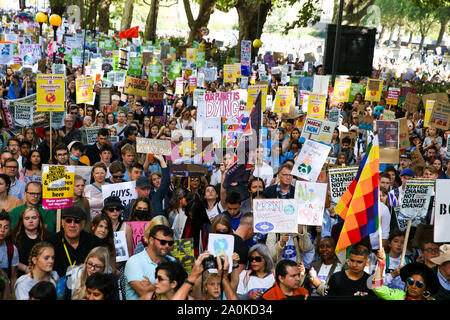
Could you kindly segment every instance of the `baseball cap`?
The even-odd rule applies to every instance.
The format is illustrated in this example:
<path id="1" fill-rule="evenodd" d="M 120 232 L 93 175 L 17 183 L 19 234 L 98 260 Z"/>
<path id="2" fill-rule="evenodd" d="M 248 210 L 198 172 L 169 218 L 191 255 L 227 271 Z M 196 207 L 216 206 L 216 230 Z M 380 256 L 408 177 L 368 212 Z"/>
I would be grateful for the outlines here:
<path id="1" fill-rule="evenodd" d="M 405 169 L 401 172 L 400 176 L 407 175 L 412 176 L 410 177 L 414 177 L 415 176 L 413 171 L 410 169 Z"/>
<path id="2" fill-rule="evenodd" d="M 141 188 L 139 189 L 151 188 L 152 184 L 149 178 L 144 176 L 140 176 L 136 181 L 136 187 Z"/>
<path id="3" fill-rule="evenodd" d="M 111 100 L 120 100 L 120 97 L 117 95 L 112 95 Z"/>
<path id="4" fill-rule="evenodd" d="M 404 153 L 400 155 L 400 158 L 410 159 L 411 161 L 411 157 L 409 153 Z"/>

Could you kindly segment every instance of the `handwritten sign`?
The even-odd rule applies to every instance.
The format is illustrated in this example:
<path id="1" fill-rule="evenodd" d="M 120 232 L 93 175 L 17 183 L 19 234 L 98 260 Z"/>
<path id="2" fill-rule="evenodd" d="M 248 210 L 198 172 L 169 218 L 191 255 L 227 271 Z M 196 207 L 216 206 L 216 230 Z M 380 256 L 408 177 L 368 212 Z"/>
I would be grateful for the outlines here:
<path id="1" fill-rule="evenodd" d="M 206 118 L 227 117 L 235 117 L 239 115 L 240 105 L 239 92 L 216 92 L 214 93 L 205 93 L 205 100 L 206 104 L 205 113 Z"/>
<path id="2" fill-rule="evenodd" d="M 323 221 L 323 215 L 327 190 L 327 183 L 320 183 L 304 181 L 297 181 L 296 183 L 295 194 L 294 198 L 298 200 L 298 224 L 304 225 L 321 226 Z"/>
<path id="3" fill-rule="evenodd" d="M 171 144 L 170 140 L 151 139 L 139 137 L 136 137 L 136 151 L 139 153 L 153 154 L 160 155 L 170 155 L 172 154 L 171 149 Z"/>
<path id="4" fill-rule="evenodd" d="M 281 233 L 294 233 L 298 232 L 297 219 L 298 221 L 297 208 L 297 201 L 294 199 L 253 199 L 254 227 L 255 232 L 266 233 L 270 232 Z"/>
<path id="5" fill-rule="evenodd" d="M 124 92 L 127 94 L 137 95 L 140 96 L 147 96 L 149 89 L 150 82 L 146 80 L 143 80 L 138 78 L 130 77 L 126 77 Z"/>

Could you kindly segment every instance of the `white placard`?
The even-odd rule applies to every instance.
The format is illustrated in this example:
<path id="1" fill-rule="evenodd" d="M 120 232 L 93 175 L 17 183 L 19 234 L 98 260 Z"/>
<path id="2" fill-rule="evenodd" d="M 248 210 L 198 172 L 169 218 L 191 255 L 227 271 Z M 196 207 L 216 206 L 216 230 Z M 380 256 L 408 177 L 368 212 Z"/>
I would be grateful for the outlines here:
<path id="1" fill-rule="evenodd" d="M 102 186 L 102 193 L 103 201 L 110 196 L 118 196 L 121 200 L 124 207 L 125 207 L 131 202 L 135 199 L 137 199 L 138 195 L 136 189 L 136 181 L 131 181 L 127 182 L 117 183 L 111 184 L 107 184 Z"/>
<path id="2" fill-rule="evenodd" d="M 327 183 L 320 183 L 304 181 L 297 181 L 296 183 L 295 194 L 294 198 L 298 201 L 298 224 L 304 225 L 317 226 L 322 226 L 326 195 L 327 193 Z"/>
<path id="3" fill-rule="evenodd" d="M 450 198 L 449 200 L 450 180 L 448 179 L 436 179 L 436 190 L 434 214 L 434 242 L 441 243 L 450 242 Z"/>
<path id="4" fill-rule="evenodd" d="M 234 265 L 233 264 L 232 259 L 232 255 L 234 251 L 234 236 L 229 234 L 224 234 L 210 233 L 208 241 L 208 250 L 211 255 L 217 257 L 222 254 L 224 254 L 228 256 L 230 266 Z M 209 269 L 209 273 L 217 273 L 217 269 Z M 232 268 L 229 268 L 229 273 L 232 273 Z"/>
<path id="5" fill-rule="evenodd" d="M 128 248 L 126 239 L 126 235 L 125 231 L 117 231 L 119 232 L 114 232 L 114 241 L 116 253 L 116 262 L 120 262 L 127 261 L 129 258 Z"/>
<path id="6" fill-rule="evenodd" d="M 293 199 L 253 199 L 253 209 L 254 231 L 260 233 L 266 233 L 270 232 L 279 233 L 298 233 L 298 228 L 297 223 L 298 219 L 297 200 Z"/>
<path id="7" fill-rule="evenodd" d="M 308 181 L 316 181 L 328 156 L 331 147 L 321 143 L 310 140 L 306 140 L 298 156 L 291 174 Z"/>

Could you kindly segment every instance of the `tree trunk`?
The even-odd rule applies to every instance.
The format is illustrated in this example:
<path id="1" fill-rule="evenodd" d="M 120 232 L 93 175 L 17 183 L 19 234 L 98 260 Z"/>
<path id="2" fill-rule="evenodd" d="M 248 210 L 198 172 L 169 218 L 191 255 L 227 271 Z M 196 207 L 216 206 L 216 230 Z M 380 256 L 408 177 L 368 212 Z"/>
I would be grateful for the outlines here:
<path id="1" fill-rule="evenodd" d="M 148 15 L 146 21 L 146 23 L 144 37 L 145 40 L 150 40 L 154 41 L 156 38 L 156 32 L 157 20 L 159 9 L 159 0 L 152 0 L 151 3 Z"/>
<path id="2" fill-rule="evenodd" d="M 87 18 L 86 25 L 87 29 L 91 30 L 95 30 L 95 29 L 97 22 L 97 9 L 99 5 L 100 0 L 90 0 Z"/>
<path id="3" fill-rule="evenodd" d="M 235 56 L 240 57 L 241 40 L 248 40 L 252 41 L 262 34 L 262 30 L 268 14 L 272 6 L 271 0 L 264 3 L 259 4 L 258 2 L 248 2 L 244 0 L 238 0 L 235 6 L 238 13 L 239 37 L 238 42 L 236 47 Z M 259 5 L 261 5 L 261 15 L 260 19 L 261 23 L 258 31 L 258 17 Z M 252 59 L 257 54 L 258 49 L 252 46 Z"/>
<path id="4" fill-rule="evenodd" d="M 374 4 L 376 0 L 348 0 L 344 2 L 343 14 L 342 21 L 342 25 L 354 25 L 359 26 L 362 20 L 367 14 L 368 7 Z M 339 6 L 340 0 L 334 0 L 333 24 L 337 24 L 338 17 L 339 11 Z"/>
<path id="5" fill-rule="evenodd" d="M 380 46 L 382 44 L 382 40 L 385 32 L 387 28 L 386 29 L 386 25 L 382 25 L 381 32 L 380 30 L 379 36 L 377 42 Z"/>
<path id="6" fill-rule="evenodd" d="M 388 42 L 389 44 L 393 41 L 392 40 L 395 30 L 396 24 L 395 24 L 390 28 L 392 28 L 389 36 Z"/>
<path id="7" fill-rule="evenodd" d="M 408 48 L 411 48 L 412 44 L 413 37 L 413 33 L 411 29 L 407 45 Z"/>
<path id="8" fill-rule="evenodd" d="M 50 5 L 51 11 L 50 15 L 55 13 L 61 16 L 63 16 L 66 11 L 67 7 L 65 0 L 50 0 Z"/>
<path id="9" fill-rule="evenodd" d="M 120 31 L 123 31 L 131 28 L 131 25 L 133 17 L 134 1 L 136 0 L 126 0 L 123 10 L 123 13 L 121 21 Z"/>
<path id="10" fill-rule="evenodd" d="M 109 25 L 110 21 L 109 19 L 110 11 L 110 7 L 112 0 L 102 0 L 100 4 L 99 13 L 99 20 L 98 22 L 99 32 L 103 32 L 103 33 L 107 34 L 109 30 Z"/>
<path id="11" fill-rule="evenodd" d="M 403 26 L 401 25 L 399 25 L 398 33 L 397 35 L 396 48 L 400 48 L 401 46 L 402 38 L 401 40 L 402 36 L 402 33 L 403 29 L 402 31 Z"/>
<path id="12" fill-rule="evenodd" d="M 207 27 L 210 20 L 210 18 L 214 11 L 216 6 L 217 0 L 201 0 L 200 5 L 199 12 L 197 17 L 194 21 L 190 7 L 189 0 L 183 0 L 187 17 L 188 17 L 188 23 L 190 30 L 188 42 L 196 41 L 201 40 L 202 36 L 200 33 L 200 28 Z"/>
<path id="13" fill-rule="evenodd" d="M 419 46 L 419 49 L 422 49 L 423 47 L 426 35 L 425 33 L 421 33 L 421 38 Z"/>
<path id="14" fill-rule="evenodd" d="M 444 21 L 441 21 L 441 25 L 438 37 L 436 44 L 436 46 L 440 46 L 442 43 L 442 41 L 446 31 L 448 22 L 449 21 L 448 19 Z"/>

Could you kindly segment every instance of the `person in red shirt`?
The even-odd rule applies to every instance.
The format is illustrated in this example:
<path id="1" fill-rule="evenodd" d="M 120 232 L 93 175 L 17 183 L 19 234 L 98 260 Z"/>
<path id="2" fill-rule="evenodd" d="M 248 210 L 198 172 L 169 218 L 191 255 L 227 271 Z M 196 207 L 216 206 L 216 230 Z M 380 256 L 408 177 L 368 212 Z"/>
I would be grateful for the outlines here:
<path id="1" fill-rule="evenodd" d="M 300 286 L 300 274 L 302 270 L 294 261 L 287 259 L 282 259 L 277 265 L 275 270 L 275 274 L 276 282 L 273 287 L 269 289 L 263 294 L 262 299 L 265 300 L 286 300 L 284 299 L 293 300 L 305 300 L 308 298 L 309 294 L 308 290 Z"/>

